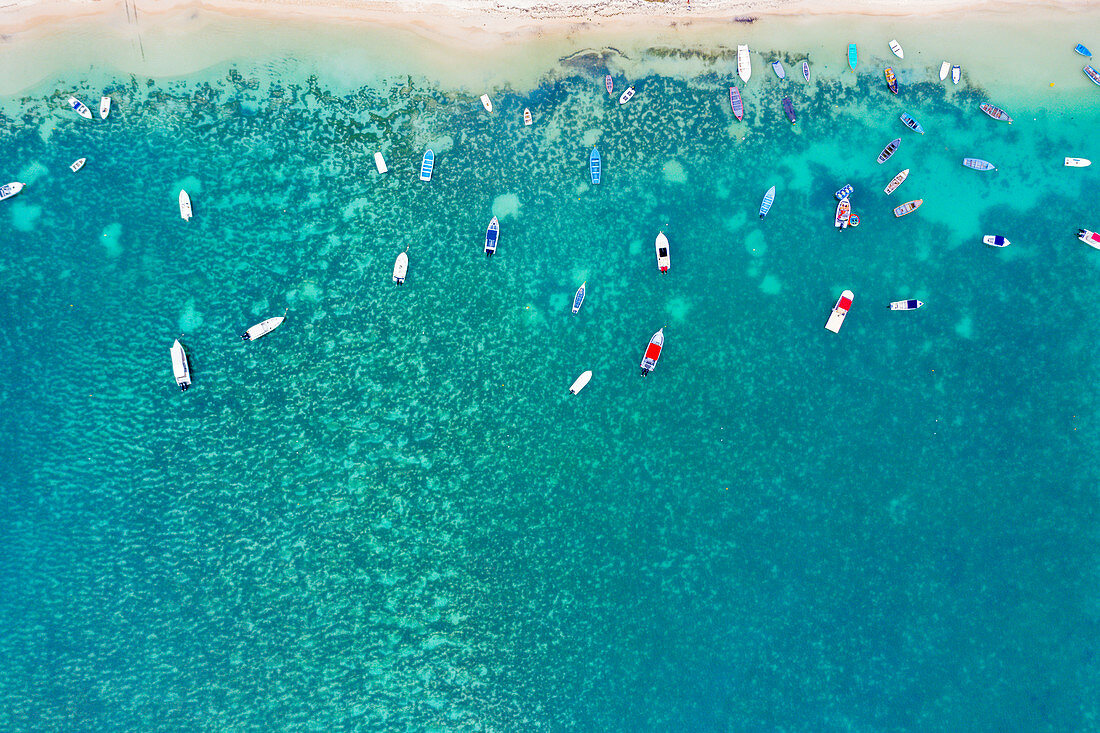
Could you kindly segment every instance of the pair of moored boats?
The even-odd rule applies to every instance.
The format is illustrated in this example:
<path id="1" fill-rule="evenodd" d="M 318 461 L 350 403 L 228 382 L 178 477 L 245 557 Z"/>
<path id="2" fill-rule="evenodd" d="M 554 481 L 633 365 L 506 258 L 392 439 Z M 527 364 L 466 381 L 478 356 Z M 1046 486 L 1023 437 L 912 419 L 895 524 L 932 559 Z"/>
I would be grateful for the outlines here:
<path id="1" fill-rule="evenodd" d="M 636 92 L 635 87 L 631 85 L 619 96 L 619 104 L 621 105 L 625 104 L 632 99 Z M 605 87 L 608 94 L 613 94 L 614 88 L 614 82 L 612 76 L 609 74 L 605 76 Z"/>
<path id="2" fill-rule="evenodd" d="M 850 290 L 844 290 L 833 307 L 824 328 L 834 333 L 838 333 L 848 314 L 854 300 L 854 293 Z M 925 305 L 922 301 L 915 299 L 907 299 L 891 302 L 888 307 L 892 310 L 900 310 L 904 311 L 915 310 Z"/>
<path id="3" fill-rule="evenodd" d="M 189 362 L 186 352 L 180 341 L 176 339 L 170 349 L 174 378 L 181 391 L 187 391 L 192 384 L 192 380 Z M 269 334 L 284 322 L 285 318 L 285 316 L 269 318 L 251 327 L 242 335 L 242 339 L 248 341 L 255 340 Z"/>
<path id="4" fill-rule="evenodd" d="M 75 97 L 69 97 L 67 101 L 70 108 L 86 119 L 93 119 L 92 112 L 85 104 Z M 111 99 L 108 95 L 101 98 L 99 112 L 101 119 L 106 120 L 110 113 L 111 105 Z"/>
<path id="5" fill-rule="evenodd" d="M 939 77 L 941 81 L 945 80 L 950 72 L 953 84 L 958 84 L 961 78 L 961 65 L 953 65 L 947 61 L 943 61 L 939 71 Z"/>

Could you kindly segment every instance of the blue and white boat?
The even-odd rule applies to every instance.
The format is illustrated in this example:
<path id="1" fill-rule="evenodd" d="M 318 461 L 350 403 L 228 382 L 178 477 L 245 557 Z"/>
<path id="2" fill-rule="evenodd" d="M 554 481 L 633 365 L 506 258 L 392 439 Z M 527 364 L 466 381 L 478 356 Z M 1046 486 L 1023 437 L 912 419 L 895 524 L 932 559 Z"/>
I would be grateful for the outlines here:
<path id="1" fill-rule="evenodd" d="M 594 186 L 600 184 L 602 171 L 601 158 L 596 147 L 594 147 L 590 154 L 590 168 L 591 182 Z"/>
<path id="2" fill-rule="evenodd" d="M 924 131 L 921 125 L 912 117 L 907 112 L 900 115 L 900 119 L 907 127 L 920 134 L 924 134 Z"/>
<path id="3" fill-rule="evenodd" d="M 804 60 L 802 63 L 802 73 L 805 79 L 808 83 L 809 79 L 809 72 L 810 74 L 808 62 Z"/>
<path id="4" fill-rule="evenodd" d="M 584 301 L 586 293 L 586 282 L 585 280 L 576 292 L 572 307 L 572 314 L 577 314 L 581 307 Z"/>
<path id="5" fill-rule="evenodd" d="M 74 97 L 68 97 L 68 105 L 81 116 L 87 119 L 92 119 L 92 114 L 86 105 L 76 98 Z"/>
<path id="6" fill-rule="evenodd" d="M 420 181 L 430 181 L 431 179 L 434 166 L 434 152 L 429 148 L 424 155 L 420 174 Z"/>
<path id="7" fill-rule="evenodd" d="M 982 159 L 970 158 L 964 158 L 962 164 L 965 166 L 975 170 L 982 171 L 996 170 L 995 166 L 991 163 Z"/>
<path id="8" fill-rule="evenodd" d="M 1080 55 L 1090 58 L 1092 57 L 1090 50 L 1082 44 L 1078 43 L 1073 50 Z"/>
<path id="9" fill-rule="evenodd" d="M 780 61 L 778 60 L 772 62 L 771 67 L 772 65 L 773 70 L 780 79 L 785 79 L 785 70 Z"/>
<path id="10" fill-rule="evenodd" d="M 0 186 L 0 201 L 13 197 L 23 190 L 25 185 L 21 182 L 11 182 Z"/>
<path id="11" fill-rule="evenodd" d="M 1096 85 L 1100 86 L 1100 73 L 1096 72 L 1098 71 L 1090 65 L 1086 65 L 1083 70 L 1087 77 Z"/>
<path id="12" fill-rule="evenodd" d="M 848 60 L 850 68 L 854 71 L 856 69 L 858 57 L 857 54 L 857 47 L 855 43 L 850 43 L 848 47 Z"/>
<path id="13" fill-rule="evenodd" d="M 891 302 L 889 306 L 890 310 L 915 310 L 923 306 L 924 302 L 914 299 L 908 299 L 899 301 Z"/>
<path id="14" fill-rule="evenodd" d="M 496 252 L 499 236 L 499 221 L 495 216 L 491 219 L 486 232 L 484 250 L 487 257 L 492 257 Z"/>
<path id="15" fill-rule="evenodd" d="M 761 219 L 765 218 L 773 205 L 775 194 L 775 186 L 771 186 L 765 194 L 760 205 L 759 214 Z"/>
<path id="16" fill-rule="evenodd" d="M 1007 246 L 1011 243 L 1008 239 L 1001 235 L 983 235 L 983 243 L 995 247 L 1002 248 Z"/>
<path id="17" fill-rule="evenodd" d="M 850 196 L 854 190 L 852 185 L 847 184 L 834 193 L 834 197 L 839 201 Z"/>

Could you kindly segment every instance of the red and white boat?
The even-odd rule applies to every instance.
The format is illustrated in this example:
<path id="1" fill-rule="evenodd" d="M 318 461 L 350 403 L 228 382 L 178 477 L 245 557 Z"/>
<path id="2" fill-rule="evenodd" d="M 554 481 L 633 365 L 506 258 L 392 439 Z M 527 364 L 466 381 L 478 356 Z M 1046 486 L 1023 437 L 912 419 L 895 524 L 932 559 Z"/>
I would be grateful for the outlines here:
<path id="1" fill-rule="evenodd" d="M 668 271 L 670 267 L 670 262 L 669 243 L 667 237 L 660 231 L 655 242 L 657 265 L 660 272 L 664 273 Z"/>
<path id="2" fill-rule="evenodd" d="M 825 328 L 831 332 L 838 333 L 849 310 L 852 304 L 854 294 L 849 290 L 844 290 L 834 306 L 826 324 Z"/>
<path id="3" fill-rule="evenodd" d="M 1080 229 L 1077 233 L 1078 239 L 1083 242 L 1096 249 L 1100 249 L 1100 233 L 1095 232 L 1085 229 Z"/>
<path id="4" fill-rule="evenodd" d="M 841 230 L 849 226 L 851 215 L 851 206 L 849 198 L 845 197 L 838 204 L 836 211 L 834 225 Z"/>
<path id="5" fill-rule="evenodd" d="M 640 365 L 641 371 L 641 376 L 645 376 L 654 369 L 658 362 L 664 341 L 663 328 L 652 336 L 646 350 Z"/>

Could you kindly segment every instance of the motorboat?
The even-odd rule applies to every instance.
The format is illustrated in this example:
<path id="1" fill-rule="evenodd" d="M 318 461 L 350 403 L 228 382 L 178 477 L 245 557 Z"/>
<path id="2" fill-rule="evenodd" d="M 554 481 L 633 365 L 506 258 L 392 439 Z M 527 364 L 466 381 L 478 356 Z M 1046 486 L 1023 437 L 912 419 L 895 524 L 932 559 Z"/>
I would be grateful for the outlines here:
<path id="1" fill-rule="evenodd" d="M 982 241 L 988 245 L 999 248 L 1008 246 L 1011 242 L 1003 236 L 999 235 L 984 235 Z"/>
<path id="2" fill-rule="evenodd" d="M 657 364 L 662 350 L 664 341 L 663 328 L 662 328 L 652 336 L 647 347 L 640 365 L 641 371 L 641 376 L 645 376 L 653 370 Z"/>
<path id="3" fill-rule="evenodd" d="M 251 327 L 242 335 L 242 339 L 248 341 L 253 341 L 262 337 L 270 333 L 281 325 L 285 321 L 285 316 L 269 318 Z"/>
<path id="4" fill-rule="evenodd" d="M 408 247 L 406 250 L 400 253 L 397 257 L 393 268 L 392 279 L 395 284 L 404 284 L 406 278 L 409 260 L 407 254 Z"/>
<path id="5" fill-rule="evenodd" d="M 571 314 L 577 314 L 579 311 L 583 303 L 586 296 L 586 282 L 585 280 L 576 292 L 572 306 Z"/>
<path id="6" fill-rule="evenodd" d="M 175 380 L 181 391 L 187 391 L 192 383 L 188 359 L 185 351 L 179 340 L 176 339 L 170 349 L 171 358 Z"/>
<path id="7" fill-rule="evenodd" d="M 569 389 L 570 393 L 577 395 L 589 382 L 593 373 L 591 370 L 586 370 L 576 379 Z"/>
<path id="8" fill-rule="evenodd" d="M 665 273 L 670 269 L 670 258 L 669 243 L 667 237 L 660 231 L 655 241 L 655 246 L 657 265 L 660 272 Z"/>
<path id="9" fill-rule="evenodd" d="M 183 220 L 188 221 L 192 218 L 193 214 L 192 203 L 186 190 L 181 190 L 179 193 L 178 200 L 180 215 Z"/>
<path id="10" fill-rule="evenodd" d="M 484 247 L 484 251 L 487 257 L 492 257 L 496 251 L 499 238 L 499 220 L 494 216 L 491 220 L 486 231 Z"/>
<path id="11" fill-rule="evenodd" d="M 844 290 L 834 306 L 825 325 L 826 329 L 834 333 L 838 333 L 849 311 L 855 296 L 851 290 Z"/>

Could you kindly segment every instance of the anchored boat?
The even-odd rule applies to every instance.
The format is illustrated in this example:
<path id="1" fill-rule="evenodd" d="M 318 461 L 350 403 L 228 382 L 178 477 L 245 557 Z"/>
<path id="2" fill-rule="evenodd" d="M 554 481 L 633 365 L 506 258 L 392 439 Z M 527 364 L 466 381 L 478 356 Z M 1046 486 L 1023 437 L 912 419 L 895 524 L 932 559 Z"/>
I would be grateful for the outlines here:
<path id="1" fill-rule="evenodd" d="M 82 157 L 73 162 L 70 166 L 71 171 L 75 173 L 79 170 L 84 166 L 86 162 L 86 158 Z"/>
<path id="2" fill-rule="evenodd" d="M 825 326 L 826 329 L 834 333 L 838 333 L 850 309 L 854 296 L 853 292 L 849 290 L 844 290 L 832 310 Z"/>
<path id="3" fill-rule="evenodd" d="M 1100 250 L 1100 234 L 1086 229 L 1079 229 L 1077 232 L 1078 239 L 1083 242 L 1096 249 Z"/>
<path id="4" fill-rule="evenodd" d="M 1079 43 L 1075 46 L 1074 51 L 1083 56 L 1091 58 L 1092 55 L 1088 48 L 1083 45 Z"/>
<path id="5" fill-rule="evenodd" d="M 589 382 L 592 376 L 592 370 L 587 370 L 580 375 L 569 388 L 570 392 L 575 395 L 579 393 Z"/>
<path id="6" fill-rule="evenodd" d="M 842 198 L 838 204 L 835 216 L 834 226 L 841 230 L 845 229 L 849 226 L 851 217 L 851 204 L 849 198 Z"/>
<path id="7" fill-rule="evenodd" d="M 1091 161 L 1087 159 L 1071 157 L 1067 157 L 1064 159 L 1066 167 L 1087 167 L 1091 165 Z"/>
<path id="8" fill-rule="evenodd" d="M 487 228 L 485 238 L 484 250 L 487 257 L 492 257 L 496 252 L 499 236 L 499 220 L 494 216 L 491 220 Z"/>
<path id="9" fill-rule="evenodd" d="M 68 105 L 81 116 L 90 120 L 92 119 L 92 114 L 88 107 L 75 97 L 68 97 Z"/>
<path id="10" fill-rule="evenodd" d="M 386 164 L 383 155 L 379 150 L 374 153 L 374 160 L 377 170 L 379 174 L 383 174 L 387 172 L 388 168 Z"/>
<path id="11" fill-rule="evenodd" d="M 660 356 L 664 341 L 663 328 L 652 336 L 643 357 L 640 365 L 641 371 L 641 376 L 645 376 L 655 368 Z"/>
<path id="12" fill-rule="evenodd" d="M 962 162 L 963 165 L 972 169 L 980 171 L 984 171 L 995 170 L 995 166 L 991 163 L 982 159 L 972 158 L 964 158 Z"/>
<path id="13" fill-rule="evenodd" d="M 1085 65 L 1083 70 L 1087 77 L 1096 85 L 1100 86 L 1100 73 L 1090 65 Z"/>
<path id="14" fill-rule="evenodd" d="M 951 76 L 953 84 L 957 85 L 961 78 L 961 65 L 952 65 L 951 70 Z"/>
<path id="15" fill-rule="evenodd" d="M 421 181 L 425 181 L 426 182 L 431 180 L 434 167 L 434 152 L 429 148 L 425 153 L 423 158 L 419 177 Z"/>
<path id="16" fill-rule="evenodd" d="M 1001 109 L 991 104 L 984 103 L 980 105 L 980 109 L 991 118 L 1000 121 L 1005 121 L 1011 124 L 1013 120 L 1008 114 Z"/>
<path id="17" fill-rule="evenodd" d="M 660 231 L 655 242 L 657 265 L 660 272 L 664 273 L 668 271 L 670 267 L 670 258 L 669 243 L 667 237 Z"/>
<path id="18" fill-rule="evenodd" d="M 796 121 L 796 116 L 790 96 L 783 97 L 782 104 L 785 114 L 793 125 Z"/>
<path id="19" fill-rule="evenodd" d="M 270 333 L 282 324 L 285 319 L 285 315 L 282 317 L 277 317 L 269 318 L 249 328 L 242 336 L 242 340 L 251 341 L 260 338 Z"/>
<path id="20" fill-rule="evenodd" d="M 747 83 L 751 75 L 751 61 L 749 53 L 749 49 L 747 45 L 738 45 L 737 58 L 737 64 L 738 74 L 743 83 Z"/>
<path id="21" fill-rule="evenodd" d="M 619 104 L 622 105 L 629 101 L 635 94 L 635 88 L 632 84 L 622 94 L 619 99 Z"/>
<path id="22" fill-rule="evenodd" d="M 900 59 L 904 59 L 904 52 L 902 48 L 896 39 L 889 41 L 889 46 L 894 55 Z"/>
<path id="23" fill-rule="evenodd" d="M 913 212 L 923 204 L 923 199 L 919 199 L 915 200 L 909 201 L 897 207 L 893 211 L 895 217 L 899 218 L 907 215 Z"/>
<path id="24" fill-rule="evenodd" d="M 493 110 L 493 105 L 491 100 L 487 94 L 483 94 L 480 98 L 481 103 L 487 112 L 491 113 Z"/>
<path id="25" fill-rule="evenodd" d="M 900 115 L 900 120 L 908 127 L 912 130 L 920 134 L 924 134 L 924 131 L 921 125 L 912 117 L 907 112 Z"/>
<path id="26" fill-rule="evenodd" d="M 99 111 L 101 119 L 106 120 L 109 115 L 111 107 L 111 98 L 108 96 L 102 96 Z"/>
<path id="27" fill-rule="evenodd" d="M 399 254 L 396 259 L 392 275 L 393 282 L 400 285 L 405 282 L 408 266 L 407 247 L 406 250 Z"/>
<path id="28" fill-rule="evenodd" d="M 805 81 L 809 82 L 809 77 L 810 71 L 808 62 L 804 60 L 802 63 L 802 73 L 804 77 Z"/>
<path id="29" fill-rule="evenodd" d="M 895 74 L 892 69 L 892 68 L 888 67 L 885 70 L 885 76 L 886 84 L 891 92 L 898 95 L 898 86 Z"/>
<path id="30" fill-rule="evenodd" d="M 856 43 L 850 43 L 848 46 L 848 62 L 851 69 L 855 71 L 858 59 L 857 48 Z"/>
<path id="31" fill-rule="evenodd" d="M 888 195 L 892 194 L 894 190 L 896 190 L 907 177 L 909 173 L 910 169 L 905 169 L 898 173 L 889 183 L 884 190 L 884 194 Z"/>
<path id="32" fill-rule="evenodd" d="M 590 170 L 591 182 L 594 186 L 600 184 L 602 171 L 601 158 L 596 147 L 594 147 L 591 152 L 590 157 Z"/>
<path id="33" fill-rule="evenodd" d="M 612 94 L 614 87 L 613 77 L 609 74 L 605 76 L 605 87 L 608 94 Z"/>
<path id="34" fill-rule="evenodd" d="M 1002 235 L 983 235 L 983 243 L 996 247 L 1005 247 L 1009 245 L 1010 241 Z"/>
<path id="35" fill-rule="evenodd" d="M 11 182 L 0 187 L 0 200 L 4 200 L 12 197 L 16 195 L 24 188 L 25 184 L 18 182 Z"/>
<path id="36" fill-rule="evenodd" d="M 759 211 L 759 215 L 762 220 L 766 217 L 773 203 L 775 194 L 775 186 L 771 186 L 765 194 L 762 200 Z"/>
<path id="37" fill-rule="evenodd" d="M 188 360 L 184 349 L 179 340 L 177 338 L 170 349 L 172 363 L 175 380 L 181 391 L 186 391 L 192 384 Z"/>
<path id="38" fill-rule="evenodd" d="M 181 190 L 178 197 L 179 210 L 182 220 L 189 221 L 193 214 L 192 204 L 188 194 L 185 190 Z"/>
<path id="39" fill-rule="evenodd" d="M 780 60 L 774 60 L 771 65 L 773 70 L 780 79 L 785 79 L 785 70 Z"/>
<path id="40" fill-rule="evenodd" d="M 896 151 L 900 145 L 901 140 L 900 138 L 896 138 L 889 143 L 881 152 L 876 160 L 880 165 L 890 158 Z"/>
<path id="41" fill-rule="evenodd" d="M 586 282 L 585 280 L 576 292 L 572 306 L 572 314 L 577 314 L 583 304 L 586 294 Z"/>
<path id="42" fill-rule="evenodd" d="M 949 72 L 951 68 L 951 64 L 947 61 L 943 61 L 940 68 L 939 75 L 939 79 L 942 81 L 946 79 Z"/>
<path id="43" fill-rule="evenodd" d="M 529 108 L 525 108 L 523 114 L 523 120 L 525 126 L 531 126 L 533 123 L 533 118 Z"/>
<path id="44" fill-rule="evenodd" d="M 729 89 L 729 94 L 730 104 L 734 115 L 738 121 L 743 121 L 743 104 L 741 96 L 737 87 L 732 85 Z"/>
<path id="45" fill-rule="evenodd" d="M 915 310 L 923 306 L 924 302 L 914 299 L 908 299 L 899 301 L 891 302 L 889 308 L 892 310 Z"/>

